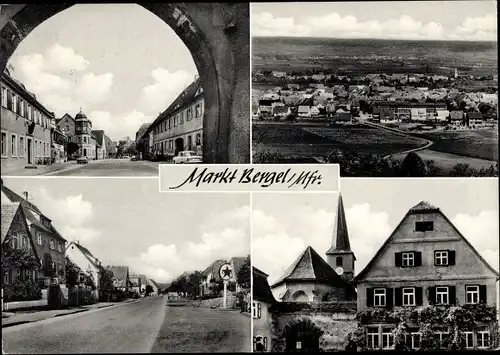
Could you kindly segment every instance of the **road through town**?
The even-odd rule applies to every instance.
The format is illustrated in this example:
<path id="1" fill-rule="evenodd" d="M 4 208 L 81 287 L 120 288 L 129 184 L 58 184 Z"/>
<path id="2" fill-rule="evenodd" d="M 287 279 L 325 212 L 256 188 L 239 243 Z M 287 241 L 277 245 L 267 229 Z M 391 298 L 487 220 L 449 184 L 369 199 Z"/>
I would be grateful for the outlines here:
<path id="1" fill-rule="evenodd" d="M 163 322 L 165 307 L 165 300 L 161 297 L 148 297 L 137 302 L 120 304 L 116 306 L 64 316 L 2 329 L 3 352 L 8 353 L 22 353 L 26 354 L 43 353 L 49 354 L 60 353 L 138 353 L 150 352 Z"/>

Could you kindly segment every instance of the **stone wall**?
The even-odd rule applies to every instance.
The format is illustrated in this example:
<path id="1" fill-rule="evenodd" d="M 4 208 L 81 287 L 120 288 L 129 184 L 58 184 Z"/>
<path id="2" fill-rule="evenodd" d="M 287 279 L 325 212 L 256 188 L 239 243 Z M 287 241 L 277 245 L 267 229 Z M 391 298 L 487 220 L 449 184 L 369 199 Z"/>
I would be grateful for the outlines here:
<path id="1" fill-rule="evenodd" d="M 301 310 L 286 312 L 280 312 L 275 309 L 272 314 L 272 327 L 271 351 L 276 352 L 284 352 L 286 344 L 285 331 L 286 326 L 309 320 L 324 333 L 319 340 L 321 351 L 344 351 L 346 345 L 345 341 L 348 333 L 357 327 L 355 308 L 352 309 L 344 309 L 336 311 L 330 311 L 325 307 L 301 307 Z M 353 307 L 343 307 L 347 308 Z"/>
<path id="2" fill-rule="evenodd" d="M 223 306 L 223 297 L 217 297 L 219 298 L 208 299 L 199 301 L 195 303 L 195 306 L 205 308 L 222 308 Z M 236 306 L 236 300 L 237 302 L 236 296 L 232 295 L 228 295 L 227 298 L 227 308 L 235 308 Z"/>
<path id="3" fill-rule="evenodd" d="M 3 304 L 4 311 L 11 311 L 19 309 L 25 309 L 43 307 L 48 305 L 48 301 L 46 299 L 42 299 L 42 300 L 29 301 L 13 302 L 7 302 Z"/>

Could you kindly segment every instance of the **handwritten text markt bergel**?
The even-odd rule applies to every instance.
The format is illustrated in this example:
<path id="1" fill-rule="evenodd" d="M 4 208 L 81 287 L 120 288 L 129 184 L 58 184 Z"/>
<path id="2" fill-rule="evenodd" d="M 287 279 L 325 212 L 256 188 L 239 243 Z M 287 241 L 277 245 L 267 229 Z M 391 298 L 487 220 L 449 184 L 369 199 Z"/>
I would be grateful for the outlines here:
<path id="1" fill-rule="evenodd" d="M 303 170 L 299 172 L 293 172 L 291 168 L 286 169 L 285 171 L 279 172 L 260 171 L 254 168 L 236 169 L 225 168 L 224 170 L 217 172 L 208 172 L 208 168 L 205 168 L 199 172 L 197 167 L 191 173 L 184 182 L 177 186 L 173 187 L 169 187 L 169 189 L 177 189 L 187 184 L 195 184 L 196 188 L 203 184 L 231 184 L 235 182 L 239 184 L 257 184 L 261 187 L 265 188 L 275 184 L 287 184 L 289 189 L 293 186 L 300 186 L 304 189 L 312 185 L 321 185 L 322 175 L 316 170 Z"/>

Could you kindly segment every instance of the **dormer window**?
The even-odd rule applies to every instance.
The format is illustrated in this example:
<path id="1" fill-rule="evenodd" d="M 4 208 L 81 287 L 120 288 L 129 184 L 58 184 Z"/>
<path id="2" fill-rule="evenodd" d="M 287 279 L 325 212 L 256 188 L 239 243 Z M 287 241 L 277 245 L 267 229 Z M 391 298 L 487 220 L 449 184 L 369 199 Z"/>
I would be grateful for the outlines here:
<path id="1" fill-rule="evenodd" d="M 196 92 L 195 96 L 197 96 L 203 93 L 203 88 L 200 87 Z"/>
<path id="2" fill-rule="evenodd" d="M 433 221 L 418 221 L 416 222 L 415 223 L 415 231 L 418 232 L 423 232 L 432 231 L 434 230 L 434 226 Z"/>

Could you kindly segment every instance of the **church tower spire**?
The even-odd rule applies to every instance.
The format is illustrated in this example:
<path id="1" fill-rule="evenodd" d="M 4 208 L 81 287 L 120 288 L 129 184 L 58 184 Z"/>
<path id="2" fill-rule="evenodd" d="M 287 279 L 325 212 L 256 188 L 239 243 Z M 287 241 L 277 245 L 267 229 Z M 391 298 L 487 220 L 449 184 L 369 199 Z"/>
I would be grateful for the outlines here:
<path id="1" fill-rule="evenodd" d="M 351 249 L 350 243 L 342 196 L 339 195 L 336 218 L 333 231 L 332 244 L 329 250 L 326 252 L 328 264 L 340 275 L 347 281 L 351 281 L 354 277 L 354 263 L 356 259 L 354 254 Z"/>

